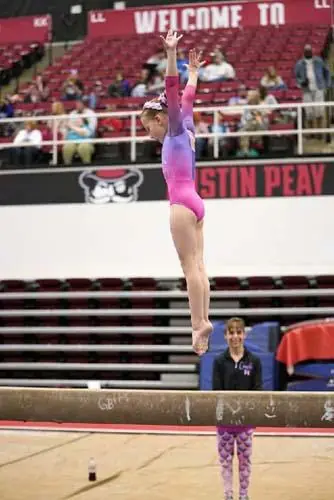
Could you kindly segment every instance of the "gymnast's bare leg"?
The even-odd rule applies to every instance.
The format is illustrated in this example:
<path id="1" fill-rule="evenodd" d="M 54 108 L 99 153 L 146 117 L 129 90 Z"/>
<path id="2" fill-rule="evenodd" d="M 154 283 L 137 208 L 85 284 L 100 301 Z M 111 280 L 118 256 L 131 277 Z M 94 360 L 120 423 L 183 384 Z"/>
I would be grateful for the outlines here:
<path id="1" fill-rule="evenodd" d="M 210 285 L 208 277 L 206 271 L 204 261 L 204 237 L 203 233 L 204 223 L 204 219 L 203 219 L 197 223 L 197 247 L 198 265 L 201 275 L 204 291 L 204 318 L 206 323 L 210 323 L 211 327 L 212 332 L 212 325 L 209 319 L 210 295 Z"/>
<path id="2" fill-rule="evenodd" d="M 212 331 L 212 325 L 208 319 L 209 307 L 209 286 L 203 263 L 203 241 L 202 237 L 203 221 L 198 221 L 194 213 L 184 206 L 175 204 L 171 206 L 170 217 L 170 227 L 173 240 L 187 284 L 192 330 L 192 343 L 194 351 L 199 355 L 204 354 L 208 348 L 208 342 L 209 336 Z"/>

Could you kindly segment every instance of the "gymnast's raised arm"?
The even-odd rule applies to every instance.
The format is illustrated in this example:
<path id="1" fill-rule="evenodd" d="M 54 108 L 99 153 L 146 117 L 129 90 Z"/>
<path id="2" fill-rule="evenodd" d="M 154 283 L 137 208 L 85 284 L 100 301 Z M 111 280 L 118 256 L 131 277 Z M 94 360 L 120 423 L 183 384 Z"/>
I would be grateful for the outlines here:
<path id="1" fill-rule="evenodd" d="M 171 30 L 169 30 L 165 39 L 161 36 L 167 55 L 167 65 L 165 81 L 167 101 L 169 125 L 168 128 L 168 135 L 173 136 L 181 134 L 183 131 L 183 126 L 181 112 L 179 102 L 179 78 L 176 60 L 176 50 L 178 42 L 182 37 L 182 35 L 179 36 Z"/>
<path id="2" fill-rule="evenodd" d="M 189 74 L 188 81 L 182 96 L 182 119 L 185 127 L 189 130 L 195 133 L 195 128 L 193 120 L 193 105 L 195 98 L 198 79 L 198 74 L 199 70 L 205 63 L 205 61 L 201 61 L 201 57 L 202 53 L 197 53 L 195 49 L 191 49 L 189 52 L 189 63 L 187 66 Z"/>

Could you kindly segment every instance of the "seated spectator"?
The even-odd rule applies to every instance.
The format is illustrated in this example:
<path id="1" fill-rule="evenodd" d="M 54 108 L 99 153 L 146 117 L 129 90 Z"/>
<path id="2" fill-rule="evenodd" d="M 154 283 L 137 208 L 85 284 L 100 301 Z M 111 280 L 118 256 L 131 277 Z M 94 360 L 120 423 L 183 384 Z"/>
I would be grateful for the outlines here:
<path id="1" fill-rule="evenodd" d="M 217 125 L 213 124 L 211 125 L 210 130 L 213 133 L 225 134 L 231 131 L 227 123 L 225 123 L 224 115 L 220 112 L 218 114 L 218 120 L 219 120 Z M 220 137 L 218 141 L 219 145 L 219 151 L 221 156 L 226 155 L 226 148 L 229 144 L 230 140 L 228 138 L 224 137 Z M 213 137 L 209 139 L 209 143 L 212 147 L 214 143 L 214 141 Z"/>
<path id="2" fill-rule="evenodd" d="M 164 72 L 159 72 L 161 73 L 154 74 L 152 78 L 149 81 L 147 85 L 147 94 L 154 95 L 160 95 L 163 91 L 165 87 L 165 76 Z"/>
<path id="3" fill-rule="evenodd" d="M 274 95 L 268 93 L 268 89 L 266 87 L 260 86 L 258 90 L 260 98 L 260 104 L 262 105 L 266 104 L 271 106 L 272 105 L 278 105 L 278 102 Z M 268 110 L 269 113 L 273 111 Z"/>
<path id="4" fill-rule="evenodd" d="M 238 89 L 237 94 L 229 99 L 228 104 L 230 106 L 235 106 L 247 104 L 247 89 L 245 85 L 241 84 Z"/>
<path id="5" fill-rule="evenodd" d="M 79 98 L 76 102 L 76 109 L 69 114 L 69 119 L 76 117 L 79 115 L 84 117 L 87 121 L 88 125 L 90 129 L 91 137 L 95 137 L 97 126 L 97 120 L 96 113 L 85 104 L 86 101 L 87 103 L 87 98 Z"/>
<path id="6" fill-rule="evenodd" d="M 87 97 L 89 108 L 94 109 L 98 106 L 99 102 L 100 99 L 106 96 L 106 94 L 103 85 L 101 81 L 97 80 L 91 90 L 91 91 Z"/>
<path id="7" fill-rule="evenodd" d="M 10 95 L 7 94 L 4 98 L 0 100 L 0 119 L 6 119 L 13 118 L 15 112 L 13 103 L 12 103 Z M 7 122 L 9 123 L 1 123 L 0 126 L 0 135 L 6 137 L 8 137 L 12 135 L 15 129 L 15 127 L 14 123 Z"/>
<path id="8" fill-rule="evenodd" d="M 180 80 L 184 83 L 188 78 L 188 70 L 187 66 L 189 61 L 187 56 L 185 50 L 180 48 L 177 53 L 177 69 L 180 76 Z"/>
<path id="9" fill-rule="evenodd" d="M 123 73 L 119 71 L 120 72 L 117 72 L 115 76 L 115 80 L 109 85 L 108 90 L 108 95 L 111 97 L 126 97 L 130 96 L 130 86 L 129 81 L 124 78 Z"/>
<path id="10" fill-rule="evenodd" d="M 67 131 L 67 118 L 61 118 L 54 120 L 48 120 L 47 122 L 41 123 L 40 129 L 43 137 L 43 141 L 53 141 L 54 137 L 58 141 L 63 141 Z M 44 144 L 41 149 L 42 154 L 40 159 L 44 162 L 51 160 L 54 149 L 54 145 Z M 63 103 L 59 101 L 52 102 L 51 111 L 51 115 L 56 116 L 61 116 L 66 114 Z M 61 144 L 57 144 L 56 149 L 60 152 L 64 146 Z M 56 160 L 54 164 L 58 163 Z"/>
<path id="11" fill-rule="evenodd" d="M 71 76 L 68 77 L 63 84 L 62 88 L 63 90 L 63 99 L 68 100 L 75 100 L 83 95 L 84 86 L 80 79 L 78 78 L 78 74 L 77 70 L 71 70 Z"/>
<path id="12" fill-rule="evenodd" d="M 223 56 L 223 50 L 221 45 L 217 44 L 216 44 L 212 53 L 210 53 L 210 56 L 213 57 L 217 55 L 219 56 Z"/>
<path id="13" fill-rule="evenodd" d="M 271 90 L 276 90 L 285 89 L 286 85 L 281 77 L 278 75 L 274 66 L 269 66 L 261 80 L 261 87 L 264 87 Z"/>
<path id="14" fill-rule="evenodd" d="M 147 95 L 150 82 L 151 81 L 150 74 L 149 70 L 144 68 L 145 69 L 142 69 L 138 78 L 131 91 L 131 97 L 144 97 Z"/>
<path id="15" fill-rule="evenodd" d="M 59 116 L 66 115 L 66 112 L 63 103 L 59 101 L 56 101 L 52 103 L 51 110 L 51 114 L 54 116 Z M 62 119 L 56 120 L 57 133 L 58 135 L 58 131 L 61 138 L 64 138 L 67 131 L 67 121 L 69 121 L 65 118 L 60 118 Z M 47 124 L 49 129 L 53 132 L 54 120 L 49 120 Z"/>
<path id="16" fill-rule="evenodd" d="M 94 144 L 85 142 L 86 139 L 93 137 L 93 135 L 87 118 L 85 118 L 81 115 L 77 115 L 70 120 L 69 120 L 65 137 L 66 140 L 76 141 L 76 142 L 64 144 L 63 149 L 63 157 L 65 165 L 70 165 L 75 154 L 78 154 L 81 160 L 85 164 L 90 164 L 94 150 Z"/>
<path id="17" fill-rule="evenodd" d="M 36 86 L 38 90 L 41 100 L 41 101 L 45 102 L 49 99 L 50 95 L 50 90 L 48 86 L 47 87 L 47 83 L 43 76 L 39 74 L 36 78 Z"/>
<path id="18" fill-rule="evenodd" d="M 260 105 L 264 105 L 266 104 L 270 106 L 274 106 L 278 105 L 278 102 L 274 95 L 268 93 L 268 89 L 264 87 L 260 86 L 258 90 L 260 98 Z M 266 109 L 262 109 L 261 111 L 263 116 L 267 118 L 269 123 L 269 121 L 273 118 L 272 117 L 275 111 L 277 118 L 281 116 L 281 111 L 278 109 L 273 108 L 270 108 Z"/>
<path id="19" fill-rule="evenodd" d="M 167 64 L 167 60 L 165 52 L 162 48 L 158 53 L 150 57 L 146 62 L 146 66 L 150 66 L 151 70 L 155 70 L 160 73 L 161 72 L 166 70 Z"/>
<path id="20" fill-rule="evenodd" d="M 32 84 L 27 90 L 24 99 L 24 103 L 40 103 L 42 100 L 40 93 L 36 84 Z"/>
<path id="21" fill-rule="evenodd" d="M 28 167 L 32 165 L 37 159 L 40 153 L 42 142 L 42 134 L 37 126 L 36 122 L 32 121 L 26 121 L 23 128 L 18 132 L 13 141 L 14 147 L 11 152 L 12 162 L 15 165 L 23 165 Z M 23 147 L 24 144 L 27 144 L 27 147 Z"/>
<path id="22" fill-rule="evenodd" d="M 261 110 L 249 109 L 246 108 L 242 116 L 240 124 L 240 131 L 257 131 L 264 130 L 268 129 L 268 120 L 266 114 L 261 112 Z M 240 156 L 254 156 L 254 151 L 251 151 L 250 148 L 251 137 L 248 135 L 240 137 Z M 261 100 L 259 92 L 256 90 L 251 90 L 248 92 L 247 103 L 249 105 L 260 105 Z"/>
<path id="23" fill-rule="evenodd" d="M 117 117 L 113 116 L 114 117 L 105 117 L 100 119 L 99 124 L 99 129 L 102 135 L 105 132 L 120 132 L 123 128 L 123 123 L 121 119 Z M 108 112 L 114 112 L 117 108 L 113 105 L 108 105 L 105 111 Z"/>
<path id="24" fill-rule="evenodd" d="M 209 133 L 209 125 L 203 119 L 201 113 L 197 112 L 194 112 L 193 117 L 194 122 L 195 126 L 195 130 L 196 159 L 199 159 L 207 154 L 208 146 L 208 138 L 200 137 L 196 137 L 199 134 L 204 134 Z"/>
<path id="25" fill-rule="evenodd" d="M 202 81 L 209 82 L 230 80 L 235 78 L 235 71 L 232 65 L 228 63 L 225 59 L 224 55 L 218 51 L 213 57 L 212 63 L 206 66 L 200 71 L 199 78 Z"/>
<path id="26" fill-rule="evenodd" d="M 183 71 L 184 70 L 184 66 L 188 64 L 189 61 L 187 56 L 186 53 L 185 49 L 179 48 L 177 52 L 177 68 L 179 73 Z"/>
<path id="27" fill-rule="evenodd" d="M 14 106 L 11 100 L 10 95 L 6 95 L 1 101 L 0 99 L 0 118 L 10 118 L 14 117 Z"/>

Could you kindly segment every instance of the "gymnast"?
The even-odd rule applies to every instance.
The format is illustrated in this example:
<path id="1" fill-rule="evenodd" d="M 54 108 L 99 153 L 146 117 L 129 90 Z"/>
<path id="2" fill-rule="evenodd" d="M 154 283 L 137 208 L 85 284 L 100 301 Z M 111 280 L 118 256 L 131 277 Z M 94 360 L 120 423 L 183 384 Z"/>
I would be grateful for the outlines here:
<path id="1" fill-rule="evenodd" d="M 194 49 L 190 50 L 188 67 L 189 77 L 180 102 L 179 93 L 179 79 L 176 61 L 176 51 L 177 45 L 182 36 L 169 29 L 165 39 L 161 36 L 167 55 L 167 65 L 165 81 L 166 90 L 161 96 L 145 103 L 141 116 L 142 123 L 151 138 L 162 143 L 162 164 L 163 174 L 167 185 L 170 204 L 170 228 L 172 237 L 186 281 L 191 316 L 192 334 L 192 347 L 199 356 L 207 352 L 209 337 L 212 331 L 212 325 L 209 319 L 210 285 L 205 269 L 203 255 L 203 239 L 204 203 L 196 191 L 195 182 L 195 129 L 193 119 L 193 103 L 195 96 L 199 70 L 204 64 L 199 54 Z"/>

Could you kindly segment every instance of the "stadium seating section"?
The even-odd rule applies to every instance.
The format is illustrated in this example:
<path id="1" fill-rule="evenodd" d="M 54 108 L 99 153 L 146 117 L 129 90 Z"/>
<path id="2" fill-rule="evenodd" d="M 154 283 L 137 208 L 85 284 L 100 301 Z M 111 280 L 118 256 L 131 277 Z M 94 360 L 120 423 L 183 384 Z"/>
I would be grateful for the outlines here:
<path id="1" fill-rule="evenodd" d="M 215 30 L 190 32 L 184 38 L 183 45 L 186 49 L 195 46 L 202 50 L 207 59 L 216 46 L 221 47 L 228 60 L 236 69 L 236 80 L 222 83 L 199 83 L 196 99 L 196 105 L 205 106 L 224 106 L 236 91 L 242 81 L 248 89 L 257 88 L 266 68 L 271 65 L 275 66 L 287 85 L 287 89 L 273 92 L 279 102 L 298 102 L 301 98 L 301 91 L 296 85 L 294 74 L 294 66 L 301 54 L 306 43 L 311 43 L 315 53 L 320 54 L 326 46 L 329 33 L 329 26 L 287 26 L 278 28 L 274 27 L 250 28 L 239 30 L 230 29 L 219 31 Z M 75 44 L 65 55 L 50 66 L 43 73 L 52 91 L 51 98 L 55 100 L 61 97 L 61 86 L 70 69 L 77 69 L 84 84 L 86 93 L 92 89 L 96 80 L 101 80 L 106 88 L 111 83 L 117 70 L 121 70 L 130 83 L 134 83 L 145 61 L 160 49 L 160 41 L 156 35 L 139 35 L 126 38 L 115 38 L 87 39 L 82 43 Z M 138 109 L 145 99 L 141 98 L 105 98 L 100 101 L 99 107 L 102 111 L 108 104 L 113 104 L 119 110 Z M 21 109 L 41 114 L 50 112 L 50 102 L 35 104 L 19 104 Z M 125 118 L 123 132 L 111 132 L 109 136 L 129 135 L 130 120 Z M 138 119 L 137 124 L 137 134 L 146 134 Z M 230 125 L 234 126 L 237 116 L 229 117 Z M 65 103 L 67 109 L 73 109 L 73 102 L 69 101 Z"/>

